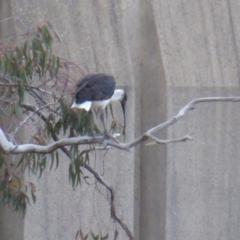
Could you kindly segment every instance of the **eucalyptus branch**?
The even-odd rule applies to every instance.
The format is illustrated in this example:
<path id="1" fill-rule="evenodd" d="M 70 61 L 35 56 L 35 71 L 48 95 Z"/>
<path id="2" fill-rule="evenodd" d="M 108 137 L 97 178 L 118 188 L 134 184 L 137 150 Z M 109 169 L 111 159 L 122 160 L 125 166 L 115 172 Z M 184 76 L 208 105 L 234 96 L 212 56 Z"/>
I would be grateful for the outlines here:
<path id="1" fill-rule="evenodd" d="M 93 169 L 88 165 L 87 164 L 83 164 L 83 167 L 89 171 L 89 172 L 93 174 L 97 181 L 107 188 L 107 189 L 110 193 L 110 199 L 111 213 L 111 217 L 117 222 L 118 222 L 123 229 L 126 233 L 130 240 L 134 239 L 133 238 L 133 236 L 131 232 L 125 223 L 117 216 L 115 206 L 115 195 L 114 190 L 111 186 L 111 185 L 106 182 L 103 178 L 102 176 L 101 176 Z"/>
<path id="2" fill-rule="evenodd" d="M 48 94 L 48 95 L 56 97 L 53 93 L 52 93 L 37 86 L 36 87 L 31 85 L 27 85 L 24 87 L 34 89 L 46 94 Z"/>
<path id="3" fill-rule="evenodd" d="M 95 150 L 101 151 L 105 151 L 111 149 L 111 147 L 110 146 L 106 146 L 104 147 L 100 147 L 88 148 L 84 150 L 82 150 L 78 157 L 84 156 L 83 155 L 91 152 L 92 151 L 97 151 Z"/>
<path id="4" fill-rule="evenodd" d="M 111 217 L 120 224 L 120 225 L 126 233 L 130 240 L 134 239 L 133 238 L 132 234 L 128 227 L 127 226 L 118 216 L 116 212 L 115 203 L 115 197 L 114 190 L 111 186 L 111 185 L 107 183 L 105 179 L 101 176 L 95 170 L 85 163 L 82 166 L 92 174 L 94 175 L 95 179 L 107 189 L 110 193 L 110 207 Z M 65 153 L 68 158 L 70 158 L 70 154 L 68 150 L 64 147 L 61 147 L 61 150 Z M 89 152 L 90 149 L 86 149 L 81 152 L 80 155 L 81 156 L 86 153 Z M 105 150 L 110 148 L 108 147 L 104 148 L 97 148 L 97 150 Z M 53 139 L 58 140 L 58 138 L 56 135 L 52 135 Z M 95 148 L 94 150 L 96 150 Z"/>
<path id="5" fill-rule="evenodd" d="M 169 126 L 174 124 L 182 118 L 189 110 L 193 110 L 197 104 L 207 102 L 238 102 L 240 101 L 240 97 L 207 97 L 205 98 L 199 98 L 192 101 L 183 107 L 179 112 L 177 112 L 179 113 L 169 120 L 154 127 L 150 129 L 145 133 L 140 136 L 140 137 L 129 143 L 125 144 L 125 147 L 129 149 L 148 139 L 151 136 L 152 139 L 152 134 Z M 164 144 L 172 142 L 170 141 L 172 140 L 167 140 L 167 142 L 164 142 L 164 140 L 159 141 L 161 139 L 155 139 L 155 141 L 158 140 L 158 142 Z M 189 139 L 185 139 L 183 136 L 184 140 L 184 141 L 193 139 L 191 135 L 187 135 L 191 137 Z M 173 142 L 176 140 L 171 141 Z"/>
<path id="6" fill-rule="evenodd" d="M 205 98 L 199 98 L 192 101 L 186 105 L 181 109 L 180 110 L 177 115 L 174 116 L 174 117 L 167 121 L 154 127 L 146 132 L 151 134 L 169 126 L 176 123 L 179 120 L 190 110 L 193 110 L 197 104 L 207 102 L 238 102 L 240 101 L 240 97 L 207 97 Z"/>
<path id="7" fill-rule="evenodd" d="M 46 115 L 41 111 L 35 111 L 37 110 L 35 106 L 28 104 L 23 103 L 21 104 L 20 105 L 20 106 L 28 111 L 35 112 L 36 116 L 37 115 L 45 122 L 47 119 Z"/>
<path id="8" fill-rule="evenodd" d="M 41 111 L 35 111 L 38 109 L 34 106 L 29 104 L 23 103 L 21 103 L 20 106 L 21 107 L 28 111 L 32 112 L 36 112 L 34 113 L 39 116 L 43 121 L 46 121 L 47 119 L 46 115 Z M 11 104 L 11 101 L 9 100 L 4 100 L 4 103 L 7 104 Z M 9 117 L 11 116 L 9 115 L 8 115 Z"/>
<path id="9" fill-rule="evenodd" d="M 114 189 L 107 183 L 103 177 L 98 174 L 95 170 L 88 165 L 84 163 L 82 167 L 83 167 L 87 170 L 92 174 L 93 174 L 96 180 L 101 184 L 106 187 L 106 188 L 110 193 L 110 207 L 111 217 L 117 222 L 118 222 L 123 229 L 126 233 L 130 240 L 134 239 L 133 238 L 131 231 L 129 230 L 127 226 L 118 216 L 116 212 L 115 203 L 115 198 Z M 22 108 L 23 107 L 27 110 L 34 112 L 36 111 L 36 107 L 26 104 L 22 104 Z M 69 150 L 63 146 L 59 148 L 65 153 L 65 155 L 69 158 L 71 158 Z M 37 112 L 43 121 L 46 122 L 47 120 L 46 116 L 42 113 L 41 112 Z M 51 132 L 53 140 L 55 141 L 59 141 L 59 139 L 55 132 Z M 94 150 L 107 150 L 111 147 L 107 146 L 104 146 L 106 147 L 98 147 L 94 148 Z M 84 149 L 80 154 L 80 156 L 87 153 L 91 151 L 92 149 Z"/>
<path id="10" fill-rule="evenodd" d="M 43 100 L 42 96 L 40 96 L 32 89 L 26 89 L 26 90 L 34 99 L 38 99 L 37 100 L 45 105 L 47 104 L 46 101 Z"/>
<path id="11" fill-rule="evenodd" d="M 33 112 L 32 114 L 31 114 L 18 124 L 17 126 L 11 135 L 13 139 L 14 136 L 22 125 L 23 125 L 38 112 L 45 108 L 46 108 L 52 105 L 56 105 L 58 102 L 59 101 L 51 103 L 45 105 L 41 107 L 40 107 L 34 111 Z"/>
<path id="12" fill-rule="evenodd" d="M 44 146 L 36 144 L 26 144 L 16 145 L 9 141 L 4 133 L 0 127 L 0 147 L 5 154 L 17 154 L 30 152 L 33 153 L 50 153 L 60 148 L 68 157 L 70 157 L 70 153 L 66 146 L 75 145 L 80 145 L 99 144 L 104 146 L 103 148 L 113 147 L 118 148 L 124 150 L 128 150 L 139 144 L 144 141 L 150 138 L 155 142 L 161 144 L 166 144 L 172 142 L 178 142 L 182 141 L 193 140 L 192 135 L 187 135 L 183 137 L 169 140 L 162 140 L 154 136 L 152 134 L 171 125 L 176 123 L 180 119 L 190 110 L 194 109 L 197 104 L 207 102 L 235 102 L 240 101 L 240 97 L 211 97 L 207 98 L 202 98 L 196 99 L 192 101 L 182 108 L 173 118 L 150 129 L 138 138 L 131 142 L 127 143 L 118 143 L 110 139 L 105 139 L 102 137 L 95 137 L 87 136 L 59 139 L 57 135 L 52 131 L 52 137 L 55 142 L 49 144 Z M 91 173 L 92 173 L 98 182 L 104 186 L 110 193 L 110 199 L 111 217 L 120 224 L 123 229 L 126 233 L 129 239 L 134 239 L 132 235 L 126 224 L 117 216 L 115 206 L 115 196 L 114 191 L 110 184 L 105 181 L 103 177 L 99 175 L 96 171 L 86 164 L 81 165 Z M 33 106 L 26 104 L 22 104 L 21 106 L 39 116 L 43 121 L 47 120 L 46 116 Z M 87 149 L 85 152 L 89 151 Z"/>
<path id="13" fill-rule="evenodd" d="M 208 97 L 210 98 L 200 98 L 192 101 L 181 109 L 173 118 L 152 128 L 133 141 L 128 143 L 118 143 L 110 139 L 105 139 L 102 137 L 95 137 L 87 136 L 67 138 L 59 140 L 44 146 L 36 144 L 27 144 L 15 145 L 9 141 L 7 139 L 3 131 L 0 128 L 0 146 L 6 154 L 17 154 L 29 152 L 36 153 L 50 153 L 57 149 L 65 146 L 74 145 L 102 144 L 106 146 L 109 146 L 124 150 L 128 150 L 139 144 L 144 141 L 150 138 L 154 139 L 153 133 L 169 126 L 175 123 L 180 119 L 190 110 L 194 109 L 195 105 L 199 103 L 206 102 L 217 102 L 221 101 L 228 102 L 235 102 L 240 101 L 240 97 L 212 97 L 214 98 Z M 171 140 L 165 141 L 161 141 L 157 138 L 153 140 L 157 141 L 156 142 L 165 144 L 170 142 Z M 188 137 L 183 137 L 181 141 L 192 140 L 192 136 L 191 138 L 189 134 Z M 171 141 L 175 143 L 177 139 Z"/>

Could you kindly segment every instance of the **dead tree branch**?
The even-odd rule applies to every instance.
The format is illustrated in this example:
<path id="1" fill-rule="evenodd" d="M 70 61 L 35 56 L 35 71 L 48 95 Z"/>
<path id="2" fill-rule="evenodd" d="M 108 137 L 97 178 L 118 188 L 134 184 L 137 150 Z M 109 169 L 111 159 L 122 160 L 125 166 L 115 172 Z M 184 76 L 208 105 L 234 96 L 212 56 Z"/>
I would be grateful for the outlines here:
<path id="1" fill-rule="evenodd" d="M 173 139 L 169 140 L 163 140 L 153 136 L 153 132 L 154 133 L 171 125 L 176 123 L 178 121 L 190 110 L 194 109 L 197 104 L 207 102 L 236 102 L 240 101 L 240 97 L 210 97 L 206 98 L 202 98 L 196 99 L 192 101 L 182 108 L 173 118 L 150 129 L 138 138 L 131 142 L 127 143 L 119 143 L 114 141 L 110 139 L 105 139 L 102 137 L 95 137 L 87 136 L 59 139 L 57 135 L 53 133 L 52 137 L 55 142 L 49 144 L 44 146 L 36 144 L 24 144 L 16 145 L 9 141 L 4 133 L 0 127 L 0 147 L 2 151 L 6 154 L 18 154 L 30 152 L 31 153 L 50 153 L 58 149 L 60 149 L 65 153 L 67 157 L 70 157 L 70 154 L 66 146 L 75 145 L 82 145 L 97 144 L 104 145 L 106 148 L 111 147 L 120 149 L 124 150 L 128 150 L 145 141 L 148 139 L 154 140 L 154 143 L 163 144 L 178 142 L 182 142 L 193 139 L 192 134 L 187 135 L 180 138 Z M 110 193 L 110 208 L 111 216 L 115 221 L 119 223 L 129 238 L 129 239 L 133 239 L 132 233 L 128 228 L 126 224 L 117 216 L 115 206 L 115 196 L 114 191 L 110 184 L 105 181 L 103 177 L 99 175 L 96 171 L 86 164 L 81 165 L 92 174 L 99 183 L 106 187 L 106 188 Z M 37 110 L 35 107 L 27 104 L 22 104 L 22 107 L 38 115 L 43 121 L 47 120 L 45 115 Z"/>
<path id="2" fill-rule="evenodd" d="M 207 102 L 236 102 L 240 101 L 240 97 L 209 97 L 205 98 L 200 98 L 192 101 L 182 108 L 173 118 L 150 129 L 141 136 L 133 141 L 128 143 L 119 143 L 114 141 L 110 139 L 105 139 L 102 137 L 98 137 L 86 136 L 67 138 L 61 139 L 47 145 L 29 144 L 25 144 L 15 145 L 7 139 L 5 133 L 0 129 L 0 147 L 5 154 L 20 154 L 29 152 L 34 153 L 50 153 L 61 147 L 73 145 L 100 144 L 124 150 L 129 150 L 144 141 L 150 138 L 154 140 L 157 143 L 161 144 L 165 144 L 173 142 L 178 142 L 183 141 L 192 140 L 192 136 L 188 135 L 181 138 L 169 140 L 162 140 L 157 138 L 153 136 L 153 132 L 154 133 L 171 125 L 174 124 L 182 118 L 188 111 L 193 109 L 197 104 Z M 30 110 L 34 110 L 30 105 L 22 104 Z M 40 117 L 44 118 L 44 115 Z"/>

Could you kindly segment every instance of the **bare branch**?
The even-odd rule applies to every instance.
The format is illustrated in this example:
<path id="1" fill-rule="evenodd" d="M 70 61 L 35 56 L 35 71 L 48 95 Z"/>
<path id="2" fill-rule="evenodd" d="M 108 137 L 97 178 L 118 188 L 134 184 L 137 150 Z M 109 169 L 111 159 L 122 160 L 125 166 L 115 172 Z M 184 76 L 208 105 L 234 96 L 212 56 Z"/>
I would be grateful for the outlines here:
<path id="1" fill-rule="evenodd" d="M 4 153 L 9 154 L 17 154 L 29 152 L 38 153 L 50 153 L 59 148 L 70 158 L 70 152 L 64 147 L 71 145 L 78 145 L 101 144 L 108 148 L 109 146 L 120 149 L 124 150 L 128 150 L 146 140 L 149 138 L 153 139 L 156 143 L 165 144 L 175 142 L 179 142 L 189 140 L 193 140 L 192 135 L 187 135 L 183 137 L 170 140 L 162 140 L 152 135 L 153 133 L 169 126 L 175 123 L 187 113 L 187 111 L 194 109 L 195 105 L 199 103 L 208 102 L 235 102 L 240 101 L 240 97 L 217 97 L 213 98 L 209 97 L 210 98 L 200 98 L 192 101 L 181 109 L 176 116 L 169 120 L 154 127 L 150 129 L 145 133 L 141 136 L 133 141 L 128 143 L 117 143 L 110 139 L 105 139 L 102 137 L 93 137 L 87 136 L 68 138 L 59 140 L 58 136 L 54 133 L 52 133 L 52 137 L 55 142 L 49 144 L 45 146 L 34 144 L 27 144 L 15 145 L 7 139 L 5 133 L 0 129 L 0 147 Z M 114 191 L 110 184 L 107 183 L 102 176 L 101 176 L 93 169 L 87 164 L 83 164 L 83 167 L 91 173 L 93 174 L 97 181 L 103 185 L 110 193 L 110 199 L 111 217 L 120 224 L 123 229 L 126 233 L 129 239 L 134 239 L 132 235 L 126 224 L 117 216 L 115 206 L 115 196 Z M 21 106 L 30 111 L 37 114 L 43 121 L 47 120 L 45 115 L 42 113 L 37 111 L 36 107 L 26 104 L 22 104 Z"/>
<path id="2" fill-rule="evenodd" d="M 108 146 L 110 146 L 124 150 L 128 150 L 146 140 L 151 137 L 153 139 L 152 133 L 153 133 L 169 126 L 177 122 L 181 118 L 185 115 L 188 110 L 192 110 L 196 104 L 204 102 L 217 102 L 221 101 L 230 102 L 235 102 L 240 101 L 240 97 L 213 97 L 215 98 L 208 97 L 210 98 L 200 98 L 192 101 L 181 109 L 178 114 L 171 119 L 167 121 L 152 128 L 145 133 L 141 136 L 133 141 L 128 143 L 117 143 L 110 139 L 105 139 L 102 137 L 95 137 L 87 136 L 68 138 L 62 139 L 55 142 L 45 146 L 40 145 L 36 144 L 27 144 L 15 145 L 9 141 L 7 139 L 5 135 L 0 128 L 0 146 L 5 153 L 10 154 L 18 154 L 27 152 L 38 153 L 50 153 L 57 149 L 65 146 L 74 145 L 98 144 L 102 144 Z M 156 142 L 161 143 L 169 143 L 169 141 L 176 141 L 174 142 L 180 141 L 179 139 L 171 140 L 162 140 L 155 138 Z M 192 140 L 192 137 L 189 136 L 184 138 L 184 140 Z M 27 107 L 26 103 L 24 106 Z"/>
<path id="3" fill-rule="evenodd" d="M 20 17 L 10 17 L 0 20 L 0 23 L 6 21 L 10 19 L 17 19 L 25 28 L 26 30 L 27 28 L 27 26 L 18 18 Z"/>
<path id="4" fill-rule="evenodd" d="M 147 131 L 147 133 L 153 133 L 169 126 L 175 123 L 186 114 L 187 111 L 192 110 L 193 110 L 198 103 L 209 102 L 238 102 L 240 101 L 240 97 L 207 97 L 205 98 L 199 98 L 192 101 L 182 108 L 178 113 L 178 114 L 171 119 L 165 122 L 154 127 Z"/>
<path id="5" fill-rule="evenodd" d="M 47 118 L 43 112 L 42 111 L 38 112 L 40 111 L 35 111 L 37 110 L 35 106 L 28 104 L 22 103 L 20 106 L 25 109 L 32 112 L 36 112 L 34 113 L 39 116 L 44 122 L 45 120 L 46 122 Z"/>
<path id="6" fill-rule="evenodd" d="M 26 144 L 14 145 L 12 142 L 8 141 L 5 135 L 2 130 L 1 128 L 0 130 L 0 146 L 4 152 L 4 153 L 9 154 L 18 154 L 30 152 L 33 153 L 50 153 L 57 149 L 61 147 L 72 145 L 80 145 L 93 143 L 98 144 L 102 144 L 104 140 L 103 137 L 98 137 L 94 138 L 89 136 L 79 137 L 61 139 L 61 140 L 55 142 L 45 146 L 36 144 Z"/>
<path id="7" fill-rule="evenodd" d="M 89 148 L 81 151 L 81 154 L 80 152 L 79 157 L 83 156 L 83 155 L 91 152 L 94 151 L 98 150 L 99 151 L 105 151 L 111 149 L 111 147 L 110 146 L 106 146 L 104 147 L 99 147 Z"/>
<path id="8" fill-rule="evenodd" d="M 111 185 L 106 182 L 103 178 L 104 177 L 100 176 L 94 169 L 92 169 L 89 165 L 85 164 L 84 163 L 83 167 L 93 174 L 97 181 L 107 188 L 107 189 L 110 193 L 110 199 L 111 213 L 111 217 L 120 224 L 120 225 L 126 233 L 130 240 L 134 239 L 131 232 L 125 223 L 117 216 L 115 206 L 115 195 L 114 190 L 111 186 Z"/>
<path id="9" fill-rule="evenodd" d="M 37 90 L 43 93 L 45 93 L 51 96 L 52 96 L 56 97 L 57 96 L 52 93 L 37 86 L 36 87 L 34 86 L 28 85 L 25 87 Z M 58 96 L 57 98 L 59 98 Z"/>
<path id="10" fill-rule="evenodd" d="M 159 144 L 167 144 L 171 143 L 184 142 L 193 140 L 192 134 L 187 135 L 180 138 L 171 139 L 167 140 L 160 139 L 148 133 L 146 135 L 153 140 L 154 140 L 154 142 L 150 142 L 144 145 L 150 146 L 148 145 Z"/>

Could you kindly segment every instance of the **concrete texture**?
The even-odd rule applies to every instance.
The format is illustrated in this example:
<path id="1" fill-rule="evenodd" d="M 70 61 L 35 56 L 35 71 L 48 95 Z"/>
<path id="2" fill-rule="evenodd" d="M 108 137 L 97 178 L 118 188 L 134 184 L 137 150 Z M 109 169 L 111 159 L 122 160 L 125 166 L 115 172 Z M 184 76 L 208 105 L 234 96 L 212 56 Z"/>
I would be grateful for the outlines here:
<path id="1" fill-rule="evenodd" d="M 239 96 L 240 70 L 239 62 L 240 38 L 240 5 L 237 0 L 169 1 L 163 0 L 93 1 L 32 1 L 28 0 L 20 1 L 11 0 L 10 8 L 5 7 L 7 12 L 18 18 L 13 21 L 16 32 L 23 32 L 29 24 L 36 24 L 42 19 L 51 21 L 57 30 L 62 40 L 61 44 L 57 49 L 61 55 L 83 66 L 87 65 L 90 72 L 103 71 L 113 74 L 121 86 L 125 86 L 128 94 L 127 117 L 128 134 L 127 141 L 131 140 L 150 127 L 168 119 L 178 112 L 180 108 L 194 98 L 208 96 Z M 162 138 L 172 138 L 195 132 L 194 141 L 163 146 L 140 146 L 128 153 L 116 150 L 106 156 L 100 155 L 92 159 L 93 164 L 116 189 L 118 211 L 133 232 L 136 240 L 196 240 L 200 239 L 223 240 L 231 240 L 240 239 L 239 220 L 240 220 L 239 193 L 240 186 L 239 137 L 240 122 L 239 103 L 212 103 L 199 105 L 177 124 L 157 135 Z M 24 239 L 74 239 L 75 233 L 80 225 L 86 232 L 90 229 L 104 233 L 116 229 L 120 232 L 118 239 L 126 239 L 125 235 L 116 223 L 109 220 L 109 209 L 106 200 L 96 189 L 85 184 L 76 191 L 72 191 L 67 179 L 68 164 L 63 157 L 59 171 L 45 173 L 42 179 L 36 181 L 38 189 L 36 205 L 29 208 L 28 214 L 24 221 Z M 93 183 L 92 177 L 89 181 Z"/>
<path id="2" fill-rule="evenodd" d="M 0 240 L 10 239 L 14 239 L 19 240 L 24 239 L 24 237 L 23 230 L 24 222 L 20 215 L 17 215 L 7 207 L 0 204 Z M 0 23 L 0 38 L 2 39 L 3 37 L 8 35 L 14 33 L 15 29 L 14 25 L 14 21 L 11 19 L 7 20 L 9 21 L 4 21 Z M 1 20 L 12 16 L 11 13 L 11 7 L 10 2 L 6 1 L 0 1 L 0 12 Z M 8 127 L 9 120 L 6 116 L 4 120 L 3 120 L 1 115 L 1 120 L 0 125 L 3 129 Z M 0 174 L 1 176 L 2 172 L 0 169 Z M 9 156 L 9 160 L 11 160 L 10 158 Z"/>

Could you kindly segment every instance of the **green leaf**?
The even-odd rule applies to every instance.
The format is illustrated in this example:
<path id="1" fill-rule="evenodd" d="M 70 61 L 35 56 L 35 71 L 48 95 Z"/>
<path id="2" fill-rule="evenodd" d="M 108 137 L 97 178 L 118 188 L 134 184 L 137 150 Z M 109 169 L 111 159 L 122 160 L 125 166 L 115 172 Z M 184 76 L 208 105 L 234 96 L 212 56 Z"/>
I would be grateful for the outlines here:
<path id="1" fill-rule="evenodd" d="M 38 168 L 39 166 L 38 161 L 40 161 L 35 159 L 35 157 L 32 161 L 32 170 L 34 174 L 37 174 Z M 38 159 L 40 159 L 40 154 L 39 157 Z"/>
<path id="2" fill-rule="evenodd" d="M 25 89 L 23 84 L 21 83 L 19 83 L 18 86 L 18 91 L 19 99 L 19 103 L 22 103 L 24 99 L 24 95 Z"/>
<path id="3" fill-rule="evenodd" d="M 88 164 L 89 164 L 89 159 L 90 161 L 89 157 L 89 153 L 87 152 L 86 151 L 85 158 L 85 162 L 83 163 Z"/>
<path id="4" fill-rule="evenodd" d="M 3 156 L 1 154 L 0 156 L 0 169 L 1 169 L 5 160 Z"/>
<path id="5" fill-rule="evenodd" d="M 26 60 L 27 58 L 27 51 L 28 41 L 25 41 L 23 49 L 23 54 L 25 58 Z"/>
<path id="6" fill-rule="evenodd" d="M 48 51 L 49 49 L 51 52 L 52 44 L 52 40 L 53 40 L 51 35 L 47 27 L 45 26 L 43 26 L 42 29 L 42 40 L 45 45 Z"/>
<path id="7" fill-rule="evenodd" d="M 36 196 L 34 191 L 32 189 L 31 192 L 32 199 L 35 205 L 36 201 Z"/>
<path id="8" fill-rule="evenodd" d="M 59 119 L 55 125 L 54 128 L 54 130 L 58 135 L 62 127 L 62 120 L 60 117 Z"/>
<path id="9" fill-rule="evenodd" d="M 75 160 L 78 155 L 79 151 L 78 150 L 78 145 L 72 145 L 70 149 L 70 156 L 72 165 L 76 164 L 75 163 Z"/>
<path id="10" fill-rule="evenodd" d="M 103 237 L 102 235 L 100 240 L 104 240 L 108 239 L 109 235 L 108 237 L 108 233 L 107 235 Z"/>
<path id="11" fill-rule="evenodd" d="M 59 57 L 57 57 L 57 61 L 56 72 L 55 74 L 57 75 L 59 70 L 60 65 L 60 61 Z"/>
<path id="12" fill-rule="evenodd" d="M 26 75 L 28 75 L 31 79 L 33 77 L 33 73 L 34 69 L 33 66 L 33 62 L 31 58 L 30 57 L 26 57 L 26 61 L 25 68 Z"/>
<path id="13" fill-rule="evenodd" d="M 26 73 L 24 69 L 20 69 L 22 70 L 19 70 L 19 74 L 18 74 L 23 84 L 23 86 L 28 84 L 27 81 Z"/>
<path id="14" fill-rule="evenodd" d="M 98 240 L 99 239 L 99 235 L 96 235 L 96 236 L 91 232 L 92 239 L 94 240 Z"/>
<path id="15" fill-rule="evenodd" d="M 53 152 L 49 155 L 51 155 L 51 160 L 50 171 L 51 171 L 53 166 L 54 160 L 54 152 Z"/>
<path id="16" fill-rule="evenodd" d="M 43 78 L 45 71 L 46 57 L 46 53 L 44 50 L 42 53 L 41 60 L 40 64 L 42 69 L 40 70 L 42 71 L 41 75 Z"/>
<path id="17" fill-rule="evenodd" d="M 41 178 L 42 174 L 46 167 L 47 157 L 47 156 L 45 153 L 44 155 L 40 161 L 39 164 L 40 169 L 39 167 L 40 174 L 39 172 L 39 178 Z"/>
<path id="18" fill-rule="evenodd" d="M 48 136 L 53 136 L 55 134 L 52 124 L 49 122 L 51 122 L 51 118 L 48 117 L 48 120 L 46 122 L 46 128 Z"/>
<path id="19" fill-rule="evenodd" d="M 15 49 L 17 57 L 17 60 L 20 64 L 22 61 L 23 56 L 22 49 L 21 51 L 19 47 L 16 47 Z"/>
<path id="20" fill-rule="evenodd" d="M 26 194 L 25 198 L 26 200 L 26 204 L 27 202 L 30 206 L 31 205 L 30 202 L 29 198 Z"/>
<path id="21" fill-rule="evenodd" d="M 14 113 L 18 116 L 22 116 L 22 108 L 18 105 L 20 104 L 15 104 L 14 107 Z"/>
<path id="22" fill-rule="evenodd" d="M 25 157 L 25 154 L 23 154 L 18 163 L 16 167 L 17 168 L 22 164 Z"/>
<path id="23" fill-rule="evenodd" d="M 76 175 L 72 170 L 71 175 L 71 181 L 73 189 L 75 188 L 76 180 Z"/>
<path id="24" fill-rule="evenodd" d="M 56 166 L 55 171 L 58 167 L 59 165 L 59 155 L 57 150 L 56 153 Z"/>

